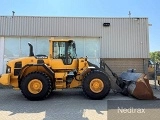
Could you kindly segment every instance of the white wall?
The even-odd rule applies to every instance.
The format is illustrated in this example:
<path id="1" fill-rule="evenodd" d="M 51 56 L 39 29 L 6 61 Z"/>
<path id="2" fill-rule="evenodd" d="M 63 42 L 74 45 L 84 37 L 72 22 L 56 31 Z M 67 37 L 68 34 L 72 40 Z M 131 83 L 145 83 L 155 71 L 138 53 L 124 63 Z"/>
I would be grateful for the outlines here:
<path id="1" fill-rule="evenodd" d="M 4 49 L 4 37 L 0 37 L 0 74 L 2 74 L 3 68 L 3 63 Z"/>

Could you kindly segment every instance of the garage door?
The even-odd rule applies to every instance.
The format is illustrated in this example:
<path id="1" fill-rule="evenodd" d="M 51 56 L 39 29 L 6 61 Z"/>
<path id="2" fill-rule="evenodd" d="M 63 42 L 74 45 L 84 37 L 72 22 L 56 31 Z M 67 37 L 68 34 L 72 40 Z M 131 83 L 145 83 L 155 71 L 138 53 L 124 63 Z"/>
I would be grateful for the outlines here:
<path id="1" fill-rule="evenodd" d="M 48 41 L 50 37 L 5 37 L 4 40 L 4 61 L 3 72 L 5 71 L 6 63 L 9 60 L 21 57 L 27 56 L 29 55 L 29 51 L 28 42 L 30 42 L 34 47 L 34 53 L 37 54 L 43 54 L 48 55 L 49 51 L 49 43 Z M 74 37 L 76 38 L 67 37 L 67 39 L 73 39 L 76 43 L 77 58 L 78 57 L 85 57 L 87 56 L 89 61 L 95 64 L 99 65 L 100 51 L 100 43 L 99 38 L 88 38 Z M 60 37 L 56 37 L 55 39 L 60 39 Z M 64 37 L 63 38 L 64 40 Z M 65 38 L 66 40 L 66 37 Z"/>

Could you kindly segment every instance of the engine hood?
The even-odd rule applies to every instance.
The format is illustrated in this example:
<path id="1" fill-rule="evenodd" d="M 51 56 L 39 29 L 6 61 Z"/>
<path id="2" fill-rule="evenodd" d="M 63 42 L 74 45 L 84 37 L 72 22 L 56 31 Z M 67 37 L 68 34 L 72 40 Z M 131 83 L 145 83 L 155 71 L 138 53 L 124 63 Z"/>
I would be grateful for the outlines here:
<path id="1" fill-rule="evenodd" d="M 19 58 L 13 59 L 8 61 L 7 64 L 8 66 L 12 67 L 15 63 L 20 62 L 23 64 L 34 63 L 38 62 L 36 61 L 38 60 L 34 57 L 21 57 L 23 58 Z"/>
<path id="2" fill-rule="evenodd" d="M 44 58 L 43 60 L 43 57 L 38 58 L 34 56 L 30 56 L 32 57 L 23 57 L 15 59 L 10 60 L 7 62 L 6 73 L 13 73 L 11 72 L 16 70 L 14 69 L 20 69 L 24 66 L 28 64 L 42 64 L 43 63 L 48 64 L 48 59 Z"/>

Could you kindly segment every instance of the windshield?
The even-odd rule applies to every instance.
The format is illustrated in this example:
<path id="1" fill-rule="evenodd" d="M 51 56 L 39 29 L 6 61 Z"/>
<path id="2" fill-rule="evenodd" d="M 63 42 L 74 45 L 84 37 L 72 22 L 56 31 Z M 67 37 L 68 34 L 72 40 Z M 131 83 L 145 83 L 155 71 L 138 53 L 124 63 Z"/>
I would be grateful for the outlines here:
<path id="1" fill-rule="evenodd" d="M 68 47 L 68 54 L 73 60 L 73 58 L 77 58 L 76 49 L 75 42 L 74 41 L 70 43 Z"/>

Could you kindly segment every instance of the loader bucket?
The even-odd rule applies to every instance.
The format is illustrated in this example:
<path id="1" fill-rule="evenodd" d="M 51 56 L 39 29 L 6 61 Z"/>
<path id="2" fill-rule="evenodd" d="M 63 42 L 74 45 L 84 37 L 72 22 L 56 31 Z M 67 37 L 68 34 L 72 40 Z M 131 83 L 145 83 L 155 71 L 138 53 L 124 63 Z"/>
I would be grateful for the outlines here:
<path id="1" fill-rule="evenodd" d="M 127 72 L 123 72 L 120 76 L 122 78 L 123 82 L 125 85 L 122 89 L 122 93 L 125 93 L 125 95 L 130 95 L 138 99 L 149 100 L 157 99 L 153 94 L 152 88 L 151 87 L 149 83 L 149 80 L 147 79 L 147 75 L 146 75 L 142 73 Z"/>
<path id="2" fill-rule="evenodd" d="M 127 72 L 121 72 L 123 73 L 119 76 L 111 70 L 109 66 L 105 63 L 103 59 L 101 59 L 100 66 L 102 70 L 103 68 L 104 72 L 106 67 L 112 74 L 116 79 L 116 84 L 121 88 L 121 92 L 122 94 L 127 96 L 130 95 L 138 99 L 149 100 L 158 99 L 160 98 L 156 98 L 153 94 L 152 88 L 151 87 L 149 83 L 149 79 L 146 77 L 148 76 L 143 73 L 138 73 L 134 72 L 137 70 L 133 69 L 128 69 Z M 160 77 L 159 78 L 160 80 Z M 160 85 L 160 82 L 159 83 Z"/>

